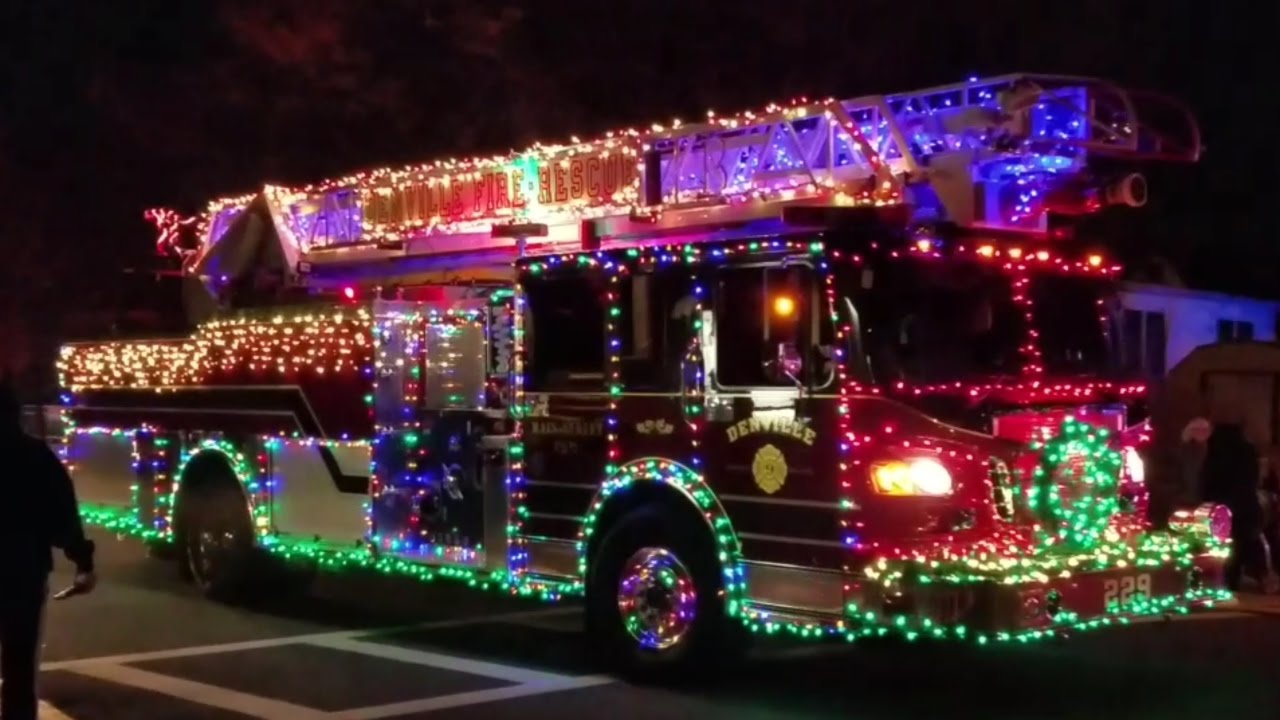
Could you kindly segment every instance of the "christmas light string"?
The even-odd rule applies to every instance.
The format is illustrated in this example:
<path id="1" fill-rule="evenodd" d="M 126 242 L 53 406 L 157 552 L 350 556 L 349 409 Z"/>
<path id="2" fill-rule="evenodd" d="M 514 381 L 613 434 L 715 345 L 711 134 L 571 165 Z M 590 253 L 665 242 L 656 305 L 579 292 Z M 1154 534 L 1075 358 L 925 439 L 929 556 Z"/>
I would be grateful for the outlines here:
<path id="1" fill-rule="evenodd" d="M 871 253 L 895 260 L 911 259 L 946 261 L 969 260 L 991 265 L 1009 277 L 1013 291 L 1010 296 L 1023 315 L 1026 336 L 1018 349 L 1025 359 L 1016 379 L 991 382 L 912 383 L 900 380 L 888 385 L 855 383 L 854 390 L 859 394 L 920 396 L 951 395 L 975 398 L 988 396 L 1007 397 L 1015 402 L 1036 401 L 1063 401 L 1088 402 L 1110 397 L 1123 399 L 1144 396 L 1147 391 L 1146 383 L 1099 380 L 1045 381 L 1034 303 L 1026 290 L 1033 276 L 1045 272 L 1081 277 L 1116 278 L 1121 270 L 1120 266 L 1108 263 L 1101 253 L 1090 252 L 1077 259 L 1045 248 L 1014 241 L 943 242 L 932 238 L 920 238 L 908 244 L 906 249 L 878 242 L 870 243 L 867 252 L 850 252 L 836 248 L 829 251 L 832 261 L 851 263 L 856 267 L 865 266 Z M 1099 305 L 1099 325 L 1106 338 L 1108 331 L 1107 319 Z"/>
<path id="2" fill-rule="evenodd" d="M 253 530 L 259 541 L 269 543 L 271 539 L 271 499 L 268 488 L 263 481 L 263 467 L 251 461 L 245 450 L 254 451 L 249 446 L 243 450 L 230 441 L 214 435 L 184 450 L 174 475 L 175 480 L 165 506 L 176 510 L 187 467 L 198 458 L 221 456 L 244 492 L 249 509 Z M 171 517 L 164 532 L 165 537 L 173 539 L 175 518 Z M 252 456 L 260 463 L 263 456 L 256 453 Z"/>
<path id="3" fill-rule="evenodd" d="M 818 198 L 833 205 L 898 205 L 904 201 L 903 176 L 935 153 L 950 150 L 982 150 L 992 156 L 976 169 L 982 182 L 993 183 L 1006 226 L 1034 229 L 1048 208 L 1051 191 L 1081 170 L 1086 127 L 1100 122 L 1070 108 L 1088 103 L 1064 100 L 1063 92 L 1086 94 L 1086 85 L 1031 96 L 1036 101 L 1018 110 L 1026 121 L 1016 142 L 999 126 L 943 130 L 935 116 L 973 106 L 1003 112 L 1001 93 L 1026 78 L 971 79 L 963 85 L 855 101 L 800 98 L 726 116 L 708 110 L 705 121 L 690 126 L 681 121 L 610 131 L 591 141 L 572 137 L 567 143 L 537 143 L 523 151 L 358 172 L 297 187 L 266 186 L 262 192 L 287 228 L 281 232 L 303 252 L 335 248 L 333 240 L 316 233 L 317 216 L 333 211 L 343 215 L 338 224 L 359 224 L 358 229 L 340 231 L 341 245 L 394 242 L 429 233 L 487 232 L 494 220 L 572 222 L 608 215 L 658 216 L 669 204 L 716 198 L 732 205 L 773 199 Z M 704 165 L 715 167 L 700 179 L 676 178 L 673 195 L 654 205 L 641 205 L 641 181 L 650 152 L 677 146 L 668 162 L 672 175 L 680 174 L 675 156 L 701 153 Z M 223 227 L 257 197 L 257 193 L 211 200 L 198 223 L 205 250 L 214 241 L 215 223 Z M 786 131 L 757 133 L 761 142 L 728 159 L 698 138 L 776 126 Z M 829 133 L 827 176 L 810 171 L 800 142 Z M 857 181 L 839 185 L 829 173 L 850 166 L 868 174 L 860 188 Z M 1108 117 L 1116 140 L 1132 130 Z M 819 119 L 828 123 L 825 132 L 808 126 Z M 769 176 L 756 186 L 756 174 L 763 172 Z"/>
<path id="4" fill-rule="evenodd" d="M 529 513 L 527 504 L 528 480 L 524 471 L 525 466 L 524 441 L 525 423 L 531 414 L 526 389 L 525 365 L 528 351 L 526 330 L 527 294 L 521 281 L 517 279 L 514 290 L 512 323 L 514 340 L 511 375 L 511 415 L 515 422 L 507 452 L 508 470 L 505 482 L 510 507 L 506 537 L 508 545 L 508 569 L 514 582 L 521 583 L 527 580 L 529 559 L 528 541 L 522 532 Z"/>
<path id="5" fill-rule="evenodd" d="M 129 388 L 163 392 L 169 388 L 197 386 L 229 378 L 263 381 L 274 378 L 320 377 L 328 373 L 351 375 L 369 371 L 372 348 L 372 322 L 364 308 L 353 310 L 308 310 L 264 315 L 212 320 L 201 324 L 191 338 L 180 340 L 76 343 L 62 347 L 57 364 L 60 386 L 70 393 L 86 390 Z"/>
<path id="6" fill-rule="evenodd" d="M 859 535 L 856 488 L 863 486 L 868 461 L 884 446 L 907 442 L 887 426 L 882 434 L 853 426 L 854 409 L 868 390 L 852 382 L 843 346 L 835 349 L 839 401 L 841 524 L 844 542 L 852 550 L 871 550 L 878 554 L 862 567 L 845 566 L 869 582 L 893 585 L 908 577 L 944 585 L 986 582 L 1008 585 L 1050 581 L 1071 573 L 1130 567 L 1173 567 L 1190 570 L 1195 555 L 1224 556 L 1226 544 L 1205 533 L 1149 532 L 1135 543 L 1130 540 L 1141 525 L 1119 519 L 1113 502 L 1106 499 L 1113 481 L 1093 481 L 1104 501 L 1096 506 L 1063 505 L 1048 481 L 1041 480 L 1042 495 L 1024 500 L 1046 516 L 1066 524 L 1066 534 L 1047 526 L 1009 527 L 978 542 L 895 549 L 864 542 Z M 696 265 L 721 261 L 746 253 L 803 253 L 819 258 L 829 253 L 820 242 L 768 240 L 715 246 L 692 245 L 608 253 L 581 253 L 537 259 L 524 267 L 533 276 L 561 266 L 609 273 L 608 316 L 611 473 L 584 524 L 581 545 L 589 542 L 595 518 L 607 497 L 636 482 L 663 482 L 690 496 L 714 530 L 731 602 L 749 627 L 764 632 L 791 632 L 799 635 L 852 637 L 898 631 L 909 637 L 971 637 L 983 641 L 1040 637 L 1048 630 L 984 634 L 914 618 L 888 617 L 852 601 L 843 618 L 829 624 L 780 622 L 748 605 L 732 526 L 698 471 L 661 458 L 617 466 L 617 400 L 624 392 L 619 372 L 617 312 L 620 298 L 615 281 L 628 276 L 640 265 Z M 443 577 L 520 594 L 551 598 L 582 593 L 582 578 L 563 581 L 527 577 L 527 541 L 521 530 L 526 516 L 522 448 L 518 433 L 511 446 L 508 482 L 512 511 L 509 527 L 508 572 L 495 573 L 456 567 L 434 567 L 365 549 L 344 551 L 270 534 L 270 491 L 274 488 L 261 461 L 270 454 L 273 435 L 261 439 L 266 452 L 259 453 L 212 437 L 184 446 L 169 494 L 157 492 L 157 515 L 171 515 L 183 472 L 192 459 L 205 451 L 223 454 L 253 501 L 254 523 L 267 550 L 285 557 L 317 559 L 323 567 L 363 567 L 428 579 Z M 287 333 L 273 345 L 295 354 L 283 357 L 279 348 L 267 353 L 248 339 L 262 336 L 241 321 L 232 337 L 248 362 L 267 370 L 307 367 L 307 363 L 340 363 L 343 371 L 362 372 L 352 353 L 353 335 L 339 343 L 330 332 L 303 332 L 300 336 L 329 344 L 328 352 L 316 353 Z M 1046 446 L 1037 448 L 1049 478 L 1061 452 L 1096 459 L 1098 473 L 1116 472 L 1114 451 L 1094 447 L 1106 435 L 1070 421 Z M 1208 587 L 1190 589 L 1184 596 L 1131 603 L 1107 616 L 1074 623 L 1068 613 L 1052 629 L 1103 626 L 1122 616 L 1144 612 L 1177 612 L 1188 603 L 1209 602 L 1224 595 Z M 77 387 L 138 387 L 138 374 L 168 380 L 155 363 L 131 377 L 96 369 L 95 361 L 78 360 L 76 350 L 64 354 L 65 374 L 78 381 Z M 171 522 L 147 528 L 134 507 L 124 512 L 86 505 L 85 521 L 155 541 L 172 541 Z M 513 416 L 528 416 L 524 382 L 524 293 L 519 288 L 516 296 Z M 691 448 L 696 451 L 704 402 L 699 372 L 683 394 L 686 416 L 695 430 Z M 695 333 L 685 360 L 694 366 L 701 353 L 701 285 L 695 274 L 697 305 L 693 321 Z M 846 339 L 853 328 L 837 319 L 836 339 Z M 379 342 L 367 315 L 363 327 L 372 346 Z M 993 503 L 984 507 L 994 522 L 1006 523 Z M 405 408 L 415 405 L 420 387 L 404 396 Z M 986 471 L 988 490 L 1006 481 Z M 828 274 L 821 279 L 831 303 L 834 287 Z M 974 456 L 963 461 L 987 469 L 989 460 Z M 326 323 L 323 313 L 310 322 Z M 1057 550 L 1074 545 L 1070 553 Z"/>

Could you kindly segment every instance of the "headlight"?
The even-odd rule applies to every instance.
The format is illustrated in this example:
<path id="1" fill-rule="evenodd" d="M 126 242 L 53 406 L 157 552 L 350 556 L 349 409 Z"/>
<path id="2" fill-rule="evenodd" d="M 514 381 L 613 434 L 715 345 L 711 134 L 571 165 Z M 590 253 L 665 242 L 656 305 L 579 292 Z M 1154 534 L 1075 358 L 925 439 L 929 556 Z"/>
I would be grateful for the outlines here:
<path id="1" fill-rule="evenodd" d="M 1127 476 L 1131 482 L 1139 484 L 1145 484 L 1145 464 L 1137 449 L 1131 446 L 1126 446 L 1123 453 L 1124 467 Z"/>
<path id="2" fill-rule="evenodd" d="M 922 495 L 939 496 L 952 494 L 953 485 L 950 473 L 942 464 L 932 458 L 919 458 L 907 461 L 895 460 L 873 464 L 871 468 L 871 476 L 874 489 L 880 494 L 900 496 Z"/>

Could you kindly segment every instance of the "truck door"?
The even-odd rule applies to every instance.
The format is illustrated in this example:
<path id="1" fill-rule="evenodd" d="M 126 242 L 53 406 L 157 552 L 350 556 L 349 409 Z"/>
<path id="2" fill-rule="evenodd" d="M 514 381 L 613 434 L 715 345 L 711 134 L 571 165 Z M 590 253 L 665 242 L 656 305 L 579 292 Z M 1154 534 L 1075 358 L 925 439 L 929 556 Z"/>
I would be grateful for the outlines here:
<path id="1" fill-rule="evenodd" d="M 610 401 L 605 389 L 606 346 L 605 325 L 605 282 L 597 273 L 581 273 L 570 268 L 544 273 L 521 281 L 525 292 L 521 352 L 526 406 L 521 420 L 525 462 L 526 494 L 519 533 L 529 538 L 529 568 L 537 573 L 562 574 L 574 571 L 577 533 L 592 500 L 605 476 L 607 445 L 605 426 Z"/>
<path id="2" fill-rule="evenodd" d="M 838 490 L 833 464 L 835 400 L 832 366 L 819 347 L 821 308 L 817 272 L 805 262 L 723 267 L 711 275 L 712 308 L 704 311 L 702 327 L 703 360 L 706 371 L 706 466 L 708 479 L 728 511 L 748 559 L 812 566 L 839 567 Z M 826 388 L 826 398 L 817 397 L 816 388 Z"/>

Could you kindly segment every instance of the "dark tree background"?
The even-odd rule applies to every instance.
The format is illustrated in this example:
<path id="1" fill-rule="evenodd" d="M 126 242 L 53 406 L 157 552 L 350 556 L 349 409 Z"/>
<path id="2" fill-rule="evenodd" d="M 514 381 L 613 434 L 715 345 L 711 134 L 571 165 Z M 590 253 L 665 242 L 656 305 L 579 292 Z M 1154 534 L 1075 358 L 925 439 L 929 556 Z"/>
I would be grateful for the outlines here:
<path id="1" fill-rule="evenodd" d="M 1255 294 L 1275 294 L 1280 249 L 1264 210 L 1276 203 L 1275 86 L 1277 11 L 1266 3 L 1193 3 L 1186 0 L 788 0 L 539 0 L 496 2 L 481 0 L 7 0 L 0 12 L 0 357 L 47 382 L 53 347 L 69 335 L 106 331 L 132 313 L 172 314 L 178 300 L 145 270 L 158 267 L 142 209 L 163 204 L 196 213 L 214 196 L 252 191 L 266 182 L 305 182 L 364 167 L 490 152 L 617 127 L 752 107 L 802 94 L 847 96 L 905 90 L 1018 70 L 1096 75 L 1173 94 L 1192 104 L 1205 130 L 1208 152 L 1202 164 L 1152 173 L 1154 198 L 1146 209 L 1106 225 L 1105 239 L 1130 260 L 1167 255 L 1190 283 Z"/>

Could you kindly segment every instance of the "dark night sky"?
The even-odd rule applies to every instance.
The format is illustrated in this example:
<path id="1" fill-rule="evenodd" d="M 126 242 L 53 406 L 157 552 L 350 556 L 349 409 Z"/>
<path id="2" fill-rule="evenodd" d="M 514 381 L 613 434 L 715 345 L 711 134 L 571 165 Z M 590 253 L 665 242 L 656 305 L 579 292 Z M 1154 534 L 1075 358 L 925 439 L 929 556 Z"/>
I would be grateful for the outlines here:
<path id="1" fill-rule="evenodd" d="M 1201 165 L 1152 172 L 1154 200 L 1143 210 L 1108 227 L 1108 239 L 1131 260 L 1156 252 L 1172 257 L 1191 282 L 1233 291 L 1276 294 L 1277 241 L 1264 213 L 1276 202 L 1275 85 L 1277 11 L 1265 3 L 1193 3 L 1182 0 L 863 1 L 577 0 L 486 2 L 479 0 L 159 0 L 7 0 L 0 9 L 0 184 L 6 209 L 0 216 L 0 332 L 15 338 L 21 328 L 55 328 L 67 308 L 121 304 L 124 267 L 157 264 L 142 209 L 160 204 L 198 212 L 210 197 L 256 190 L 265 181 L 302 182 L 382 163 L 399 164 L 493 151 L 615 127 L 752 107 L 802 94 L 847 96 L 897 91 L 1018 70 L 1096 75 L 1173 94 L 1187 101 L 1202 120 L 1208 151 Z"/>

